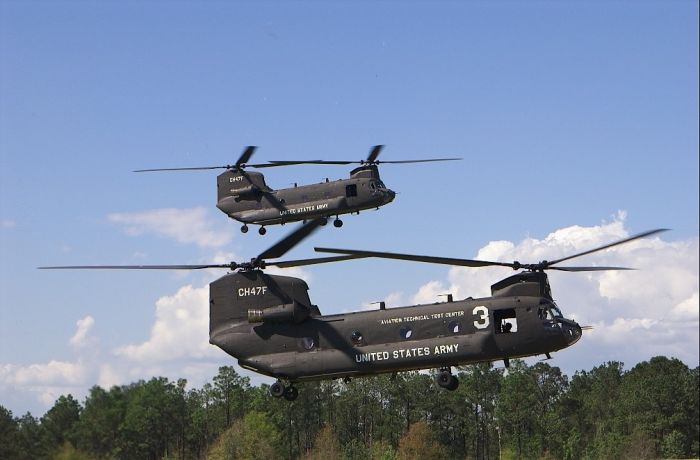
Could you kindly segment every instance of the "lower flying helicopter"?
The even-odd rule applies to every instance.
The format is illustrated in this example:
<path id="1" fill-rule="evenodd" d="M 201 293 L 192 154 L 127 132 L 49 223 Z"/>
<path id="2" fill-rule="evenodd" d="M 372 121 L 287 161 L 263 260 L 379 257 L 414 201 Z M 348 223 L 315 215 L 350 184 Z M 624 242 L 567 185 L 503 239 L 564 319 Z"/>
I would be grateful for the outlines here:
<path id="1" fill-rule="evenodd" d="M 265 226 L 305 220 L 312 220 L 320 217 L 329 218 L 335 215 L 334 226 L 341 227 L 344 223 L 337 217 L 343 214 L 358 213 L 363 210 L 378 208 L 393 201 L 396 194 L 385 186 L 380 177 L 378 168 L 378 164 L 400 164 L 460 160 L 460 158 L 451 158 L 383 161 L 377 160 L 384 146 L 378 145 L 372 148 L 367 159 L 359 161 L 331 161 L 319 160 L 297 161 L 273 161 L 266 163 L 248 164 L 257 147 L 248 145 L 234 165 L 203 167 L 145 169 L 134 172 L 207 170 L 216 169 L 227 169 L 217 179 L 217 207 L 231 218 L 243 223 L 241 232 L 248 233 L 248 224 L 260 224 L 259 233 L 263 236 L 266 232 Z M 263 174 L 256 172 L 246 172 L 244 168 L 264 168 L 305 164 L 326 165 L 346 165 L 356 163 L 361 165 L 352 170 L 349 178 L 335 181 L 326 181 L 321 183 L 274 190 L 267 186 Z"/>
<path id="2" fill-rule="evenodd" d="M 269 389 L 273 396 L 293 400 L 299 395 L 294 383 L 310 380 L 345 378 L 438 367 L 437 384 L 449 390 L 455 390 L 460 382 L 451 372 L 452 367 L 479 362 L 501 360 L 508 366 L 511 358 L 544 355 L 571 346 L 581 338 L 583 328 L 573 320 L 564 317 L 553 298 L 545 270 L 576 271 L 629 270 L 624 267 L 558 267 L 557 263 L 658 233 L 665 230 L 653 230 L 564 258 L 532 264 L 510 263 L 339 249 L 317 248 L 318 251 L 343 254 L 338 256 L 282 262 L 266 262 L 266 259 L 281 257 L 320 226 L 323 219 L 317 219 L 302 226 L 249 262 L 211 265 L 62 266 L 39 268 L 62 269 L 191 269 L 224 268 L 232 271 L 210 284 L 210 342 L 237 359 L 241 367 L 278 379 Z M 302 279 L 266 274 L 262 271 L 266 266 L 291 267 L 361 258 L 379 257 L 472 267 L 501 266 L 523 271 L 491 285 L 491 297 L 455 301 L 449 295 L 446 302 L 386 309 L 382 303 L 378 310 L 322 316 L 318 307 L 310 302 L 307 285 Z"/>

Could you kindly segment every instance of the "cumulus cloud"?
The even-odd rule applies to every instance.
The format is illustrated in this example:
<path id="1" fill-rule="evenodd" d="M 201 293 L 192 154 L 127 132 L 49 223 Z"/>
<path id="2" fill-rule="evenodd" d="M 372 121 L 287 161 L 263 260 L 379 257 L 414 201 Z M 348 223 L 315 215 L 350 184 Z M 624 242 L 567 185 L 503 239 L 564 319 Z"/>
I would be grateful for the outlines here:
<path id="1" fill-rule="evenodd" d="M 568 363 L 575 369 L 589 368 L 606 360 L 616 359 L 631 364 L 662 354 L 678 357 L 693 366 L 698 365 L 699 287 L 699 244 L 698 237 L 683 241 L 666 241 L 658 236 L 635 241 L 565 262 L 561 266 L 624 266 L 638 269 L 633 271 L 615 271 L 578 273 L 548 272 L 554 297 L 566 317 L 574 318 L 583 325 L 592 325 L 595 329 L 587 332 L 581 342 L 565 352 L 575 360 Z M 517 261 L 528 263 L 560 258 L 631 236 L 625 225 L 623 212 L 612 222 L 590 227 L 572 226 L 556 230 L 542 239 L 528 238 L 520 242 L 498 241 L 490 242 L 477 252 L 476 259 L 510 262 Z M 450 269 L 445 280 L 433 280 L 420 287 L 413 297 L 414 302 L 434 302 L 438 293 L 452 292 L 456 298 L 489 296 L 491 284 L 513 273 L 501 268 L 473 268 L 455 267 Z"/>
<path id="2" fill-rule="evenodd" d="M 75 334 L 71 338 L 69 342 L 75 347 L 80 347 L 85 346 L 88 342 L 88 334 L 95 322 L 92 316 L 89 315 L 84 318 L 77 321 L 77 329 Z"/>
<path id="3" fill-rule="evenodd" d="M 176 209 L 172 208 L 151 210 L 138 213 L 114 213 L 107 216 L 111 222 L 123 225 L 127 234 L 133 236 L 145 234 L 152 234 L 162 237 L 173 239 L 182 243 L 192 243 L 204 248 L 214 248 L 224 246 L 232 240 L 232 233 L 229 228 L 215 228 L 209 216 L 208 209 L 201 207 L 186 209 Z"/>
<path id="4" fill-rule="evenodd" d="M 197 288 L 187 285 L 179 289 L 174 295 L 161 297 L 156 303 L 156 317 L 149 339 L 141 344 L 124 346 L 115 350 L 115 354 L 130 360 L 142 363 L 152 363 L 176 360 L 184 357 L 199 358 L 206 356 L 213 356 L 214 348 L 209 344 L 207 335 L 209 316 L 208 308 L 209 304 L 209 290 L 207 286 Z"/>

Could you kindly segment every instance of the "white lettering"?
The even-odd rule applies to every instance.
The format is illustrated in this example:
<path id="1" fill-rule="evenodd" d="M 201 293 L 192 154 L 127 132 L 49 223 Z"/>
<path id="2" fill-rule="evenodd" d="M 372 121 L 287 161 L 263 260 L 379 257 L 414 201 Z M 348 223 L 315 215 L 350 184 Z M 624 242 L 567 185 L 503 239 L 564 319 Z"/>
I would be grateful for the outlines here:
<path id="1" fill-rule="evenodd" d="M 238 297 L 266 295 L 265 294 L 267 290 L 267 286 L 254 286 L 250 287 L 243 287 L 238 289 Z"/>

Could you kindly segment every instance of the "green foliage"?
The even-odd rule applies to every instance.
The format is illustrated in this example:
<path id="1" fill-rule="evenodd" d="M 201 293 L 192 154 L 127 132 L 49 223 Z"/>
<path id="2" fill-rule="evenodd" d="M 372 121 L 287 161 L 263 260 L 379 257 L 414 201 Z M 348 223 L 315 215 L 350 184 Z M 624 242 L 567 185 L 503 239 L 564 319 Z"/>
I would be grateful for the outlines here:
<path id="1" fill-rule="evenodd" d="M 336 434 L 330 426 L 324 426 L 318 433 L 315 440 L 313 448 L 303 457 L 307 460 L 324 460 L 330 458 L 337 459 L 341 457 L 341 447 Z M 349 451 L 353 458 L 365 458 L 367 457 L 356 456 L 357 452 Z M 364 449 L 364 445 L 356 442 L 356 448 Z"/>
<path id="2" fill-rule="evenodd" d="M 698 458 L 700 430 L 698 393 L 700 386 L 698 367 L 692 370 L 676 359 L 655 357 L 625 372 L 622 363 L 612 361 L 576 374 L 570 380 L 557 368 L 541 362 L 531 366 L 514 359 L 507 373 L 487 363 L 462 368 L 459 373 L 460 385 L 456 391 L 445 391 L 436 385 L 433 374 L 410 372 L 342 381 L 298 383 L 299 398 L 292 402 L 270 396 L 268 386 L 251 387 L 248 379 L 238 375 L 233 367 L 221 367 L 211 383 L 186 391 L 186 382 L 157 378 L 107 390 L 93 386 L 82 405 L 70 395 L 59 397 L 53 407 L 39 420 L 28 414 L 18 418 L 0 405 L 0 456 L 3 460 L 46 459 L 269 459 L 330 458 L 388 460 L 411 458 L 526 458 L 589 459 Z"/>
<path id="3" fill-rule="evenodd" d="M 281 449 L 280 436 L 267 415 L 253 410 L 242 418 L 235 421 L 232 426 L 223 433 L 209 452 L 207 458 L 211 460 L 239 459 L 244 460 L 263 460 L 280 458 Z"/>
<path id="4" fill-rule="evenodd" d="M 46 445 L 53 449 L 55 449 L 67 442 L 75 444 L 76 436 L 76 426 L 80 418 L 81 406 L 70 394 L 66 396 L 60 396 L 53 406 L 41 419 L 41 424 L 45 438 Z"/>
<path id="5" fill-rule="evenodd" d="M 433 433 L 427 423 L 423 422 L 417 422 L 412 424 L 405 436 L 400 440 L 397 453 L 397 460 L 412 460 L 416 459 L 431 460 L 447 459 L 449 457 L 444 447 L 437 442 Z"/>
<path id="6" fill-rule="evenodd" d="M 5 459 L 14 458 L 18 456 L 20 452 L 18 450 L 19 426 L 17 422 L 12 416 L 12 412 L 0 405 L 0 459 Z"/>
<path id="7" fill-rule="evenodd" d="M 94 458 L 89 454 L 78 450 L 69 442 L 65 442 L 58 450 L 53 456 L 53 460 L 91 460 Z"/>

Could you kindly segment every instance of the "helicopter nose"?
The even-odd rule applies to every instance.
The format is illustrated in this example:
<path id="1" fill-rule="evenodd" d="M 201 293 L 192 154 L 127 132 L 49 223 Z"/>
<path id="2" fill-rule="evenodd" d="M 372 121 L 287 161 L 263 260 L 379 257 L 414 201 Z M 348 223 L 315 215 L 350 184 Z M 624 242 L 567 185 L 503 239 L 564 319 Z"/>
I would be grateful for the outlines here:
<path id="1" fill-rule="evenodd" d="M 572 321 L 573 324 L 566 325 L 565 330 L 567 344 L 568 346 L 572 345 L 578 341 L 582 336 L 582 328 L 576 323 Z"/>
<path id="2" fill-rule="evenodd" d="M 387 189 L 386 191 L 387 203 L 393 201 L 396 195 L 396 194 L 393 190 Z"/>

